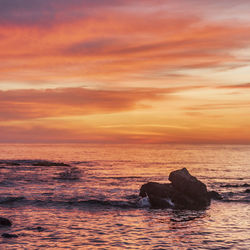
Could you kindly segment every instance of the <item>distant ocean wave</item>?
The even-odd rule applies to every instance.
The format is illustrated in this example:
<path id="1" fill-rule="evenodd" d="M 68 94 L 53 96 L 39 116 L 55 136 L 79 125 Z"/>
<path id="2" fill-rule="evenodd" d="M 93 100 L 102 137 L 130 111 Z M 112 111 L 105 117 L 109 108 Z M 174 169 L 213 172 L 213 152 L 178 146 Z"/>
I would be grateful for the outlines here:
<path id="1" fill-rule="evenodd" d="M 44 160 L 39 159 L 33 160 L 35 159 L 31 159 L 21 160 L 17 159 L 15 160 L 0 160 L 0 165 L 1 167 L 5 165 L 8 166 L 35 166 L 33 167 L 40 166 L 71 166 L 68 164 L 63 162 L 59 162 Z"/>
<path id="2" fill-rule="evenodd" d="M 250 147 L 236 146 L 229 147 L 202 145 L 197 146 L 187 145 L 131 145 L 127 146 L 111 145 L 102 146 L 98 145 L 37 145 L 2 145 L 0 152 L 0 204 L 1 216 L 10 219 L 14 225 L 5 231 L 18 235 L 18 239 L 8 240 L 0 237 L 0 245 L 7 248 L 18 249 L 23 246 L 29 249 L 43 249 L 63 247 L 69 249 L 73 246 L 92 249 L 93 243 L 106 249 L 119 246 L 131 249 L 146 248 L 150 245 L 155 249 L 165 249 L 169 248 L 192 249 L 248 249 L 249 243 L 249 219 L 248 212 L 250 200 L 250 195 L 249 159 Z M 222 196 L 223 200 L 213 200 L 207 210 L 179 210 L 173 206 L 165 209 L 150 208 L 150 197 L 139 198 L 139 192 L 141 185 L 150 182 L 169 183 L 168 177 L 171 171 L 185 167 L 206 185 L 209 191 L 216 191 Z"/>
<path id="3" fill-rule="evenodd" d="M 219 186 L 224 187 L 230 187 L 237 188 L 240 187 L 238 188 L 243 187 L 250 187 L 250 184 L 246 183 L 242 184 L 222 184 Z"/>
<path id="4" fill-rule="evenodd" d="M 62 200 L 44 199 L 45 200 L 39 199 L 34 199 L 34 200 L 26 198 L 22 196 L 18 197 L 1 197 L 0 200 L 0 205 L 24 206 L 30 206 L 49 207 L 59 207 L 57 206 L 64 207 L 79 207 L 77 208 L 85 207 L 98 208 L 103 207 L 110 208 L 114 207 L 119 208 L 137 208 L 139 207 L 137 202 L 135 200 L 134 202 L 126 200 L 105 200 L 97 199 L 79 200 L 79 201 L 72 199 L 67 200 L 63 201 Z"/>
<path id="5" fill-rule="evenodd" d="M 70 208 L 75 208 L 82 209 L 80 208 L 101 209 L 110 209 L 114 208 L 125 209 L 133 209 L 150 208 L 150 204 L 144 200 L 137 198 L 133 200 L 126 199 L 122 200 L 94 199 L 96 198 L 84 200 L 70 199 L 66 200 L 48 199 L 29 199 L 22 196 L 17 197 L 0 197 L 0 206 L 5 206 L 5 205 L 13 207 L 28 206 L 42 207 L 63 208 L 61 207 Z M 250 203 L 250 197 L 242 199 L 225 199 L 214 202 L 223 202 L 230 203 L 228 202 L 237 203 Z"/>
<path id="6" fill-rule="evenodd" d="M 0 186 L 4 188 L 29 184 L 38 185 L 42 185 L 43 188 L 48 182 L 48 185 L 52 185 L 56 188 L 59 182 L 62 183 L 69 184 L 69 181 L 78 183 L 82 182 L 84 186 L 84 180 L 81 179 L 82 175 L 82 172 L 79 167 L 89 167 L 90 169 L 94 166 L 99 166 L 102 164 L 97 161 L 72 161 L 68 162 L 52 161 L 41 159 L 14 159 L 10 160 L 0 160 L 0 167 L 3 171 L 9 169 L 13 170 L 6 174 L 6 178 L 1 180 L 0 181 Z M 78 197 L 71 196 L 70 198 L 64 198 L 62 201 L 63 193 L 60 194 L 60 197 L 51 190 L 45 200 L 42 193 L 33 199 L 22 196 L 4 196 L 0 197 L 0 205 L 11 205 L 56 206 L 93 207 L 113 207 L 128 208 L 149 207 L 144 205 L 148 202 L 138 202 L 139 198 L 138 195 L 132 195 L 124 197 L 119 195 L 119 188 L 111 190 L 116 192 L 116 199 L 99 199 L 97 196 L 89 197 L 85 199 L 78 199 Z M 231 202 L 248 203 L 250 202 L 249 191 L 250 184 L 243 182 L 230 182 L 230 178 L 225 179 L 220 183 L 211 183 L 211 186 L 217 190 L 222 194 L 223 198 L 222 202 Z M 124 186 L 124 183 L 142 183 L 150 180 L 150 178 L 141 175 L 118 176 L 90 175 L 86 178 L 94 183 L 98 183 L 100 179 L 106 186 L 115 186 L 119 187 Z M 100 195 L 108 195 L 106 194 L 100 194 L 101 190 L 96 186 L 96 192 Z M 36 168 L 41 168 L 42 172 L 37 173 Z M 33 173 L 27 172 L 25 171 L 33 169 Z M 131 161 L 123 161 L 125 164 Z M 44 171 L 47 168 L 49 172 Z M 114 180 L 114 183 L 108 180 Z M 21 174 L 17 175 L 19 171 Z M 106 188 L 106 193 L 108 189 Z"/>

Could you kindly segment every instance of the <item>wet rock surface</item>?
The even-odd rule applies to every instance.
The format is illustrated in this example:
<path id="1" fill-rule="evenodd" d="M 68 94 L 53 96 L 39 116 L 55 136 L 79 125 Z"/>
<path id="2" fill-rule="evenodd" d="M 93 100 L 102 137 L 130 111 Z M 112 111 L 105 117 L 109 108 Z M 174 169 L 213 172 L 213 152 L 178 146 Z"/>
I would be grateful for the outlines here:
<path id="1" fill-rule="evenodd" d="M 48 167 L 52 166 L 67 167 L 72 167 L 68 164 L 63 162 L 58 162 L 43 160 L 0 160 L 0 166 L 20 166 L 25 165 L 30 166 L 41 167 L 43 166 Z"/>
<path id="2" fill-rule="evenodd" d="M 79 180 L 81 177 L 81 173 L 80 169 L 79 169 L 75 167 L 70 167 L 72 168 L 69 168 L 64 171 L 57 174 L 58 175 L 54 177 L 54 179 L 63 180 Z"/>
<path id="3" fill-rule="evenodd" d="M 207 207 L 210 203 L 211 199 L 223 199 L 216 191 L 207 192 L 207 186 L 195 177 L 190 174 L 186 168 L 182 168 L 184 169 L 177 170 L 170 173 L 169 177 L 170 183 L 165 184 L 161 184 L 156 182 L 150 182 L 141 186 L 139 195 L 142 197 L 148 197 L 151 207 L 156 208 L 166 208 L 173 207 L 177 209 L 203 209 Z"/>
<path id="4" fill-rule="evenodd" d="M 7 233 L 3 233 L 2 236 L 4 238 L 18 238 L 18 235 L 14 234 Z"/>
<path id="5" fill-rule="evenodd" d="M 211 199 L 218 200 L 222 200 L 223 198 L 222 197 L 218 192 L 214 191 L 209 191 L 208 194 Z"/>
<path id="6" fill-rule="evenodd" d="M 71 166 L 68 164 L 66 164 L 62 162 L 57 162 L 43 161 L 38 161 L 36 162 L 31 165 L 36 166 Z"/>
<path id="7" fill-rule="evenodd" d="M 0 227 L 8 227 L 12 225 L 12 223 L 9 219 L 2 217 L 0 217 Z"/>

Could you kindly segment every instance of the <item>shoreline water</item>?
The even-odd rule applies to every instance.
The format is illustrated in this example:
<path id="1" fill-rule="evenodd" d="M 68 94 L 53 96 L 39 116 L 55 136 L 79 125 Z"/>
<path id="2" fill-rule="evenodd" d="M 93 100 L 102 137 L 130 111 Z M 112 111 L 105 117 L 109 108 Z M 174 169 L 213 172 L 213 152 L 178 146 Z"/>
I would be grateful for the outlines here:
<path id="1" fill-rule="evenodd" d="M 128 148 L 111 145 L 104 148 L 97 145 L 72 145 L 34 146 L 0 145 L 0 163 L 1 179 L 0 206 L 1 216 L 9 218 L 13 221 L 13 227 L 7 232 L 19 235 L 18 239 L 0 239 L 3 249 L 62 249 L 66 247 L 70 249 L 170 249 L 175 248 L 190 249 L 247 249 L 250 245 L 248 230 L 250 226 L 249 215 L 249 193 L 245 192 L 250 182 L 248 157 L 250 152 L 250 146 L 228 146 L 224 147 L 216 146 L 193 146 L 189 148 L 183 145 L 172 146 L 168 145 L 151 145 L 141 146 L 133 145 Z M 187 167 L 191 173 L 207 184 L 208 188 L 223 194 L 224 201 L 212 201 L 211 205 L 205 211 L 194 211 L 190 210 L 178 211 L 171 209 L 154 209 L 146 207 L 141 208 L 134 205 L 141 185 L 149 181 L 168 182 L 168 176 L 171 171 L 183 167 Z M 80 171 L 79 178 L 67 179 L 69 165 Z M 37 164 L 37 160 L 66 163 L 49 166 L 45 164 Z M 40 226 L 43 230 L 39 231 Z"/>

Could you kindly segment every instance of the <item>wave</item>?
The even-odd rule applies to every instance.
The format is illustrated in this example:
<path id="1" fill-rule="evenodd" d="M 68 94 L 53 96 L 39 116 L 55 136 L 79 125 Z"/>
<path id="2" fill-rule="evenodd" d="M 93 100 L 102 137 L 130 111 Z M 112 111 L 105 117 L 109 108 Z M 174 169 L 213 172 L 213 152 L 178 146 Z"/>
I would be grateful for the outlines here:
<path id="1" fill-rule="evenodd" d="M 70 165 L 66 163 L 62 162 L 58 162 L 43 160 L 38 159 L 36 160 L 21 160 L 17 159 L 15 160 L 0 160 L 0 166 L 3 167 L 2 165 L 9 166 L 19 166 L 23 165 L 34 166 L 63 166 L 70 167 Z"/>
<path id="2" fill-rule="evenodd" d="M 236 188 L 243 187 L 250 187 L 250 184 L 246 183 L 242 184 L 221 184 L 220 187 L 232 187 Z"/>
<path id="3" fill-rule="evenodd" d="M 0 197 L 0 206 L 20 207 L 24 206 L 45 207 L 49 207 L 59 209 L 63 208 L 64 209 L 70 209 L 74 208 L 83 209 L 147 209 L 151 207 L 150 203 L 147 197 L 146 198 L 132 197 L 135 199 L 126 200 L 115 200 L 89 199 L 83 200 L 71 199 L 63 201 L 64 200 L 42 199 L 28 199 L 22 196 L 18 197 Z M 227 198 L 216 202 L 232 203 L 250 203 L 249 196 L 244 198 L 240 199 Z"/>
<path id="4" fill-rule="evenodd" d="M 92 179 L 96 179 L 109 180 L 128 180 L 132 179 L 135 180 L 139 179 L 137 180 L 145 179 L 145 177 L 137 176 L 120 176 L 114 177 L 116 176 L 112 177 L 114 176 L 109 177 L 101 176 L 93 176 Z"/>
<path id="5" fill-rule="evenodd" d="M 0 200 L 0 204 L 9 204 L 22 201 L 26 200 L 25 197 L 21 196 L 19 197 L 1 197 Z"/>
<path id="6" fill-rule="evenodd" d="M 8 180 L 4 180 L 0 182 L 0 187 L 13 187 L 14 184 L 12 184 L 14 183 Z"/>
<path id="7" fill-rule="evenodd" d="M 136 208 L 138 207 L 136 202 L 132 202 L 120 200 L 97 200 L 93 199 L 93 200 L 80 201 L 76 203 L 77 206 L 81 205 L 94 206 L 100 206 L 111 207 L 128 208 Z M 68 203 L 72 204 L 71 202 Z M 74 205 L 74 202 L 73 203 Z"/>
<path id="8" fill-rule="evenodd" d="M 250 199 L 224 199 L 220 201 L 222 202 L 226 202 L 239 203 L 250 203 Z"/>
<path id="9" fill-rule="evenodd" d="M 64 201 L 60 200 L 55 200 L 49 199 L 45 200 L 39 199 L 34 200 L 25 198 L 26 197 L 19 196 L 21 197 L 1 197 L 0 200 L 0 205 L 24 206 L 30 206 L 28 205 L 43 207 L 43 206 L 48 207 L 65 207 L 70 208 L 68 207 L 89 208 L 138 208 L 138 204 L 137 201 L 119 200 L 104 200 L 96 199 L 80 200 L 76 200 L 72 199 Z"/>
<path id="10" fill-rule="evenodd" d="M 97 166 L 99 165 L 99 163 L 95 161 L 73 161 L 72 163 L 75 165 L 82 165 L 90 167 Z"/>

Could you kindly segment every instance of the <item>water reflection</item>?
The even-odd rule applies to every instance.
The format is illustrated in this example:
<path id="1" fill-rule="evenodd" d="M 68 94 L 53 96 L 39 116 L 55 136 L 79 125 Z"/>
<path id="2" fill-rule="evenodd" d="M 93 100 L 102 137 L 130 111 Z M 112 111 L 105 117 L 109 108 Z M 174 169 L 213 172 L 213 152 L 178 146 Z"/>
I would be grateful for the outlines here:
<path id="1" fill-rule="evenodd" d="M 171 212 L 171 216 L 170 221 L 173 222 L 187 222 L 192 223 L 193 220 L 204 218 L 206 215 L 206 210 L 198 210 L 200 211 L 194 210 L 172 210 Z"/>
<path id="2" fill-rule="evenodd" d="M 8 240 L 0 238 L 1 249 L 112 249 L 218 249 L 223 248 L 248 249 L 250 244 L 249 235 L 250 222 L 249 203 L 241 203 L 238 198 L 246 198 L 248 194 L 243 192 L 248 187 L 237 187 L 243 183 L 249 183 L 249 176 L 248 172 L 250 147 L 240 147 L 240 150 L 232 150 L 228 147 L 223 148 L 212 146 L 203 147 L 202 152 L 199 146 L 167 146 L 161 145 L 133 147 L 106 146 L 101 148 L 93 145 L 78 145 L 72 146 L 60 145 L 51 147 L 22 145 L 23 147 L 9 146 L 9 154 L 3 154 L 0 149 L 0 158 L 15 159 L 43 159 L 69 163 L 81 171 L 68 171 L 68 166 L 38 166 L 18 165 L 8 166 L 4 164 L 0 165 L 1 177 L 0 182 L 1 188 L 0 202 L 1 216 L 12 219 L 13 225 L 9 230 L 1 229 L 0 233 L 6 232 L 19 235 L 18 239 Z M 237 199 L 234 203 L 222 202 L 213 202 L 208 210 L 202 211 L 138 208 L 130 205 L 138 196 L 140 186 L 149 181 L 167 182 L 170 171 L 184 166 L 215 190 L 223 192 L 228 199 Z M 233 183 L 234 187 L 227 187 Z"/>

